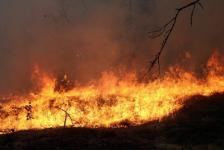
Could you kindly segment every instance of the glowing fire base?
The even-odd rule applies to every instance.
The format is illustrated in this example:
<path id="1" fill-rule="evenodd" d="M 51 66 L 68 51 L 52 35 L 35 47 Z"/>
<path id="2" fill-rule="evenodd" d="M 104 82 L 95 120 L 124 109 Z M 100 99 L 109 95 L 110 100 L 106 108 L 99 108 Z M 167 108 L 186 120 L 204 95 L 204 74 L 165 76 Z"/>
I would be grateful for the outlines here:
<path id="1" fill-rule="evenodd" d="M 207 69 L 208 71 L 203 79 L 199 79 L 195 77 L 194 73 L 184 71 L 183 69 L 177 66 L 169 69 L 162 78 L 146 83 L 138 83 L 134 73 L 128 73 L 122 78 L 118 78 L 113 72 L 107 72 L 103 74 L 100 80 L 81 87 L 75 87 L 68 91 L 60 92 L 55 91 L 56 79 L 49 75 L 36 69 L 34 73 L 40 79 L 42 86 L 40 92 L 27 94 L 26 96 L 17 96 L 7 97 L 10 101 L 0 103 L 0 131 L 7 132 L 12 129 L 16 131 L 20 130 L 33 129 L 51 128 L 63 126 L 84 127 L 88 127 L 92 128 L 99 127 L 120 127 L 122 126 L 121 122 L 126 121 L 130 122 L 133 126 L 154 120 L 160 120 L 178 110 L 182 107 L 184 101 L 191 96 L 199 94 L 206 96 L 216 92 L 224 92 L 224 66 L 221 62 L 223 61 L 221 56 L 216 52 L 211 57 L 207 64 Z"/>

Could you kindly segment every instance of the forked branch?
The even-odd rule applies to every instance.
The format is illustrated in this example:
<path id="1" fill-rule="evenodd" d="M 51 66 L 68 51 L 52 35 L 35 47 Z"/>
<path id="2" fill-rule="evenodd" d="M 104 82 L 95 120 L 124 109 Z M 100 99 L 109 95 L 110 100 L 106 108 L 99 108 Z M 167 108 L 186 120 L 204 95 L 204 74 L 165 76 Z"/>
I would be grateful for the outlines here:
<path id="1" fill-rule="evenodd" d="M 68 110 L 66 110 L 60 107 L 55 107 L 58 109 L 64 112 L 65 113 L 64 124 L 64 128 L 66 128 L 67 122 L 68 117 L 70 119 L 72 124 L 73 124 L 73 120 L 71 116 L 68 112 Z"/>
<path id="2" fill-rule="evenodd" d="M 163 36 L 163 40 L 161 44 L 161 46 L 159 50 L 156 54 L 153 60 L 149 62 L 147 69 L 147 75 L 151 71 L 156 64 L 158 64 L 159 72 L 160 74 L 160 58 L 163 51 L 174 29 L 179 16 L 180 16 L 181 12 L 189 8 L 193 8 L 192 9 L 190 17 L 190 23 L 192 27 L 193 22 L 193 18 L 195 11 L 196 10 L 198 6 L 202 9 L 204 9 L 203 4 L 202 6 L 201 0 L 194 0 L 194 1 L 185 5 L 181 7 L 176 9 L 176 13 L 168 22 L 158 29 L 154 31 L 150 32 L 149 33 L 149 37 L 153 39 L 159 37 Z"/>

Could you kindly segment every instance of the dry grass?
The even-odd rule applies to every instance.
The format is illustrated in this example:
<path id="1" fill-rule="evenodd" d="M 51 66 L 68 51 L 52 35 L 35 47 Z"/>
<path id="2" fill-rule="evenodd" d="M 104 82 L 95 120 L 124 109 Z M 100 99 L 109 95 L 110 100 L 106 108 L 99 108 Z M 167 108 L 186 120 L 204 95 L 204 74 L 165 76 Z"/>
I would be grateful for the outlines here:
<path id="1" fill-rule="evenodd" d="M 96 129 L 78 128 L 56 129 L 48 129 L 37 131 L 23 131 L 6 135 L 0 135 L 0 150 L 53 150 L 65 150 L 69 149 L 82 150 L 118 150 L 128 150 L 133 149 L 150 150 L 152 149 L 165 150 L 219 150 L 224 149 L 224 94 L 215 94 L 209 97 L 197 96 L 192 97 L 190 101 L 185 104 L 184 108 L 177 112 L 171 117 L 166 118 L 163 122 L 152 122 L 136 127 L 132 127 L 120 129 Z"/>

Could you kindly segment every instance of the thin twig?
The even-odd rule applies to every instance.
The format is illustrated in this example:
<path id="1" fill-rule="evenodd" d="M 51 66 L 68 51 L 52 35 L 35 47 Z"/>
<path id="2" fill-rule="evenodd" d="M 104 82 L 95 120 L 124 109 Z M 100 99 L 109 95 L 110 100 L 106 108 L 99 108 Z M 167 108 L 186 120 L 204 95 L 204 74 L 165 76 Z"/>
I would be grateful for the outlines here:
<path id="1" fill-rule="evenodd" d="M 176 9 L 176 13 L 174 17 L 171 18 L 168 22 L 158 29 L 154 31 L 149 32 L 149 37 L 152 38 L 156 38 L 161 36 L 164 35 L 164 38 L 161 44 L 160 50 L 157 52 L 153 60 L 149 62 L 146 73 L 143 77 L 143 80 L 147 74 L 151 71 L 156 64 L 158 64 L 159 72 L 160 75 L 160 58 L 163 51 L 174 29 L 177 22 L 179 15 L 180 17 L 181 12 L 188 8 L 192 7 L 191 16 L 191 26 L 193 23 L 193 18 L 195 11 L 196 7 L 199 6 L 203 9 L 204 9 L 203 4 L 202 6 L 201 0 L 194 0 L 194 1 L 185 5 L 181 7 Z"/>
<path id="2" fill-rule="evenodd" d="M 193 17 L 194 15 L 195 9 L 197 5 L 194 5 L 191 13 L 191 27 L 193 24 Z"/>
<path id="3" fill-rule="evenodd" d="M 55 107 L 58 109 L 64 112 L 65 114 L 64 127 L 65 129 L 66 127 L 67 119 L 69 116 L 69 120 L 70 119 L 72 124 L 73 124 L 73 120 L 71 116 L 68 112 L 68 110 L 66 110 L 60 107 Z"/>

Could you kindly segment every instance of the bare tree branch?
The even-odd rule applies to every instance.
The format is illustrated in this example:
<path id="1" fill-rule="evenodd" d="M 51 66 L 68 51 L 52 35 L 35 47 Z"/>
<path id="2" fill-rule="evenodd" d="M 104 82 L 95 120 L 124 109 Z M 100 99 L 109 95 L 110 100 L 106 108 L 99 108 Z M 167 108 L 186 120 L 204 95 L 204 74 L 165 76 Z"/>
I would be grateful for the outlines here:
<path id="1" fill-rule="evenodd" d="M 73 120 L 71 116 L 68 112 L 68 110 L 66 110 L 58 106 L 59 107 L 55 107 L 58 109 L 64 112 L 65 114 L 64 124 L 64 128 L 66 128 L 67 120 L 68 117 L 70 119 L 72 124 L 73 124 Z"/>
<path id="2" fill-rule="evenodd" d="M 191 27 L 193 24 L 193 17 L 194 15 L 195 9 L 197 5 L 194 5 L 191 13 Z"/>
<path id="3" fill-rule="evenodd" d="M 168 22 L 158 29 L 154 31 L 149 32 L 149 37 L 153 39 L 159 37 L 163 35 L 164 37 L 163 41 L 162 41 L 160 49 L 155 56 L 153 60 L 149 62 L 147 69 L 147 72 L 145 76 L 144 74 L 144 78 L 153 68 L 156 64 L 158 64 L 159 72 L 160 75 L 160 58 L 163 51 L 174 29 L 179 16 L 180 16 L 181 12 L 188 8 L 191 8 L 192 6 L 191 17 L 190 15 L 191 19 L 190 22 L 192 26 L 193 22 L 193 17 L 197 6 L 200 6 L 202 10 L 203 8 L 204 10 L 203 4 L 202 6 L 201 0 L 194 0 L 194 1 L 185 5 L 181 7 L 176 9 L 176 13 Z"/>

